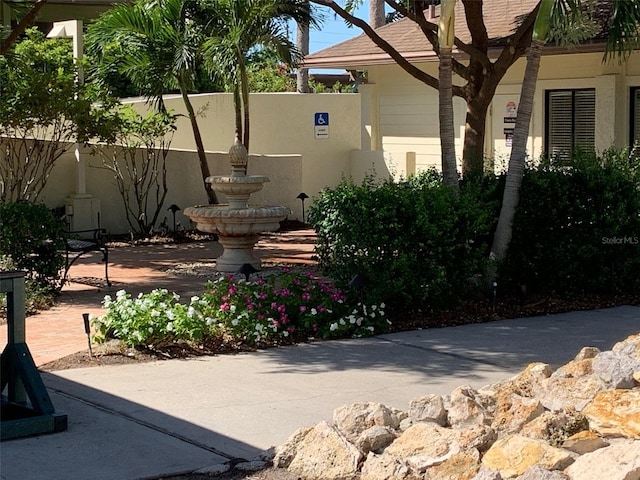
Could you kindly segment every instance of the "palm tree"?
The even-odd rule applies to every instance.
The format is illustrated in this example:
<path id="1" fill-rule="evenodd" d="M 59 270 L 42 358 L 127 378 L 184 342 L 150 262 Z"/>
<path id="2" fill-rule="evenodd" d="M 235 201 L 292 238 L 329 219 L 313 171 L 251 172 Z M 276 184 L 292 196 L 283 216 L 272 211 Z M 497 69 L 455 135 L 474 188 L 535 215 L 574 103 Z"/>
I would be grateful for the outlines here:
<path id="1" fill-rule="evenodd" d="M 441 144 L 443 182 L 457 192 L 459 188 L 458 181 L 455 146 L 455 136 L 453 102 L 452 63 L 452 51 L 455 35 L 455 17 L 454 13 L 456 0 L 442 0 L 438 30 L 438 38 L 440 59 L 439 64 L 439 125 Z"/>
<path id="2" fill-rule="evenodd" d="M 296 47 L 303 57 L 309 54 L 309 44 L 310 38 L 309 25 L 301 23 L 297 23 L 296 40 Z M 309 93 L 309 69 L 302 66 L 297 66 L 297 87 L 296 89 L 298 93 Z"/>
<path id="3" fill-rule="evenodd" d="M 582 3 L 578 0 L 541 0 L 536 17 L 531 43 L 527 56 L 527 63 L 522 85 L 519 105 L 501 210 L 498 223 L 491 250 L 491 258 L 497 263 L 504 260 L 511 240 L 515 213 L 518 204 L 526 157 L 526 147 L 542 50 L 547 40 L 554 39 L 560 43 L 573 44 L 594 34 L 593 25 L 585 15 Z M 640 0 L 613 0 L 613 8 L 610 19 L 611 23 L 604 59 L 606 61 L 616 56 L 622 59 L 637 45 L 640 39 Z M 496 265 L 494 264 L 488 276 L 494 277 Z"/>
<path id="4" fill-rule="evenodd" d="M 192 128 L 205 190 L 210 203 L 217 203 L 215 193 L 204 180 L 211 175 L 195 111 L 187 94 L 192 90 L 198 63 L 201 62 L 200 51 L 204 38 L 201 26 L 193 19 L 193 10 L 197 6 L 190 0 L 139 0 L 133 4 L 119 4 L 102 16 L 90 28 L 87 35 L 89 50 L 98 60 L 98 69 L 106 70 L 112 67 L 108 59 L 107 49 L 116 45 L 120 54 L 117 69 L 129 79 L 160 110 L 164 110 L 163 94 L 172 89 L 180 91 Z"/>
<path id="5" fill-rule="evenodd" d="M 258 48 L 270 48 L 279 60 L 290 66 L 296 65 L 301 59 L 301 54 L 287 36 L 286 22 L 292 20 L 300 24 L 313 26 L 317 23 L 311 13 L 311 8 L 307 0 L 210 0 L 202 4 L 208 20 L 206 27 L 207 40 L 204 45 L 204 54 L 205 61 L 212 75 L 222 80 L 228 90 L 233 92 L 234 100 L 236 136 L 249 151 L 250 136 L 249 92 L 247 70 L 247 55 Z"/>

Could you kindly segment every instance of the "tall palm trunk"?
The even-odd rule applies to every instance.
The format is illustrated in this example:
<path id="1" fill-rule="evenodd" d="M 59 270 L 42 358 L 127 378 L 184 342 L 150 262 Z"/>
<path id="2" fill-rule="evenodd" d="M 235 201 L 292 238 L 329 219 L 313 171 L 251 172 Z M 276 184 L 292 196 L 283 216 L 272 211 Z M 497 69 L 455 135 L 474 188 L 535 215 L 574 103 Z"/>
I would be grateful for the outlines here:
<path id="1" fill-rule="evenodd" d="M 241 100 L 242 104 L 244 125 L 243 138 L 243 143 L 248 152 L 249 151 L 250 131 L 249 97 L 249 93 L 248 76 L 246 66 L 242 60 L 239 65 L 240 75 Z"/>
<path id="2" fill-rule="evenodd" d="M 494 262 L 489 273 L 489 280 L 493 280 L 498 263 L 505 259 L 513 232 L 513 222 L 519 199 L 526 158 L 526 146 L 529 133 L 533 104 L 542 52 L 547 36 L 549 28 L 549 19 L 554 0 L 542 0 L 535 24 L 531 44 L 527 56 L 527 62 L 520 97 L 520 104 L 518 108 L 516 122 L 501 209 L 490 255 Z"/>
<path id="3" fill-rule="evenodd" d="M 455 0 L 443 0 L 441 6 L 441 15 L 438 30 L 438 35 L 440 46 L 439 79 L 439 125 L 441 144 L 443 182 L 450 187 L 457 193 L 459 189 L 455 147 L 455 129 L 454 125 L 452 75 L 452 48 L 455 34 L 454 17 Z"/>
<path id="4" fill-rule="evenodd" d="M 304 57 L 309 54 L 309 24 L 297 23 L 296 42 L 296 47 Z M 309 72 L 308 68 L 298 67 L 296 75 L 297 79 L 297 84 L 296 89 L 298 93 L 309 93 Z"/>
<path id="5" fill-rule="evenodd" d="M 208 199 L 209 204 L 214 204 L 218 203 L 216 195 L 214 191 L 210 187 L 206 180 L 211 175 L 205 151 L 201 134 L 194 109 L 190 101 L 187 90 L 185 81 L 182 75 L 178 78 L 179 86 L 183 101 L 185 105 L 191 125 L 198 155 L 200 168 L 204 186 Z"/>
<path id="6" fill-rule="evenodd" d="M 528 136 L 539 67 L 544 42 L 537 40 L 533 40 L 527 58 L 527 65 L 525 70 L 513 139 L 512 149 L 509 162 L 502 204 L 497 227 L 491 250 L 491 256 L 495 261 L 500 262 L 504 260 L 511 240 L 513 228 L 513 222 L 519 199 L 526 158 L 526 147 Z"/>
<path id="7" fill-rule="evenodd" d="M 371 27 L 375 29 L 385 24 L 386 19 L 385 16 L 385 4 L 384 0 L 369 0 L 369 23 Z"/>

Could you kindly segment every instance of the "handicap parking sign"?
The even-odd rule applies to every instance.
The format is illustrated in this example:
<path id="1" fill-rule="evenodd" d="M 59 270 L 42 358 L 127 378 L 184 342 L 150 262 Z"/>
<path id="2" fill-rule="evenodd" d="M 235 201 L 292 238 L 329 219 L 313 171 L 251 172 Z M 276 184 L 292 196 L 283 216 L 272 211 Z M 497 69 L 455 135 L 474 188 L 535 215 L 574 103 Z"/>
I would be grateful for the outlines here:
<path id="1" fill-rule="evenodd" d="M 329 124 L 329 114 L 326 112 L 319 112 L 314 114 L 314 125 L 317 126 L 328 126 Z"/>
<path id="2" fill-rule="evenodd" d="M 329 138 L 329 116 L 328 112 L 316 112 L 314 115 L 314 131 L 316 139 L 325 139 Z"/>

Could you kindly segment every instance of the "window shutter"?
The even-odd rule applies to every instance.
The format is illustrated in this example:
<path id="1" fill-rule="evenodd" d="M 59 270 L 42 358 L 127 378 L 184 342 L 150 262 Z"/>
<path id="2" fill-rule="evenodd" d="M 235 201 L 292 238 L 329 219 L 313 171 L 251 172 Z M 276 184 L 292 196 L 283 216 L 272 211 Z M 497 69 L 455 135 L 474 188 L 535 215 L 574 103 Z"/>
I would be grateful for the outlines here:
<path id="1" fill-rule="evenodd" d="M 549 110 L 548 115 L 549 122 L 548 129 L 549 134 L 548 143 L 548 149 L 547 153 L 551 158 L 555 157 L 566 158 L 571 154 L 573 146 L 572 135 L 572 91 L 550 91 L 548 99 Z"/>
<path id="2" fill-rule="evenodd" d="M 547 154 L 552 158 L 568 159 L 576 148 L 589 151 L 595 149 L 595 89 L 584 89 L 580 90 L 552 90 L 547 92 L 548 119 L 547 132 Z"/>
<path id="3" fill-rule="evenodd" d="M 633 143 L 636 144 L 636 143 L 640 144 L 640 88 L 635 88 L 633 91 L 633 112 L 632 110 L 634 128 L 633 135 Z"/>

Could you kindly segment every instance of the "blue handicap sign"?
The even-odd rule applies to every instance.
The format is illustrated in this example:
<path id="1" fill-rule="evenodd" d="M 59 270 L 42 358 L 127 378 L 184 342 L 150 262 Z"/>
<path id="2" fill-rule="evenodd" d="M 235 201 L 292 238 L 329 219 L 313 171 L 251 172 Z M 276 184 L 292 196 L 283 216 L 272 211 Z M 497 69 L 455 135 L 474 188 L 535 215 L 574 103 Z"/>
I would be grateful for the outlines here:
<path id="1" fill-rule="evenodd" d="M 315 126 L 328 126 L 329 124 L 329 114 L 326 112 L 319 112 L 314 114 L 314 122 Z"/>

